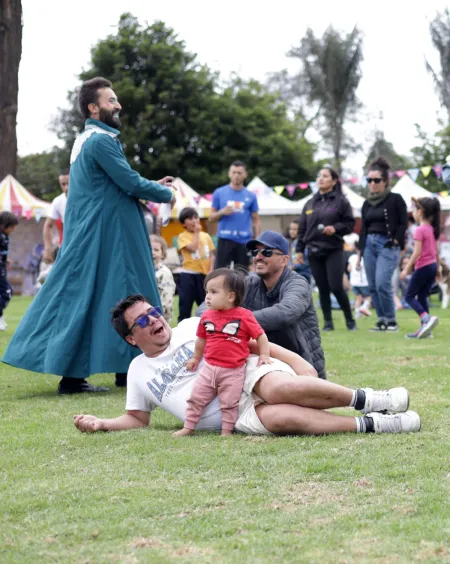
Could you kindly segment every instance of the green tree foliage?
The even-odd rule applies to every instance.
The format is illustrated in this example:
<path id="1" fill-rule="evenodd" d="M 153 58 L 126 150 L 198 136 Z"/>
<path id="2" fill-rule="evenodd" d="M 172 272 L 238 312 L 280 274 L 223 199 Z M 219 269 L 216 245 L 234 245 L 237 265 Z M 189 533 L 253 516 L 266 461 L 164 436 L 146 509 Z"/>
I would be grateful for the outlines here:
<path id="1" fill-rule="evenodd" d="M 444 127 L 433 136 L 426 133 L 416 123 L 416 137 L 418 141 L 417 145 L 411 149 L 413 161 L 413 166 L 417 167 L 421 167 L 445 163 L 447 157 L 450 153 L 450 126 Z M 435 173 L 431 172 L 425 179 L 421 173 L 417 181 L 427 189 L 433 192 L 438 192 L 446 189 L 442 181 L 436 177 Z"/>
<path id="2" fill-rule="evenodd" d="M 310 28 L 298 47 L 290 49 L 289 56 L 300 60 L 302 67 L 297 79 L 299 92 L 306 92 L 309 102 L 316 107 L 322 122 L 322 135 L 329 144 L 334 158 L 334 165 L 338 170 L 342 170 L 343 153 L 347 147 L 354 145 L 345 130 L 345 125 L 348 120 L 355 119 L 362 105 L 355 94 L 362 76 L 361 63 L 363 58 L 362 35 L 357 26 L 348 34 L 341 34 L 330 25 L 322 37 L 316 37 Z"/>
<path id="3" fill-rule="evenodd" d="M 61 190 L 58 181 L 58 177 L 61 171 L 69 167 L 69 156 L 66 150 L 55 147 L 50 151 L 28 155 L 18 158 L 17 172 L 16 176 L 18 181 L 28 190 L 38 197 L 47 201 L 51 201 L 56 196 L 60 194 Z"/>
<path id="4" fill-rule="evenodd" d="M 219 77 L 197 61 L 196 56 L 188 52 L 185 45 L 170 28 L 160 21 L 143 28 L 131 14 L 123 14 L 116 33 L 99 42 L 93 49 L 90 68 L 80 74 L 80 81 L 100 75 L 110 79 L 123 107 L 121 137 L 129 163 L 146 177 L 155 179 L 168 174 L 180 176 L 200 192 L 208 192 L 227 181 L 227 169 L 232 160 L 239 159 L 247 164 L 250 176 L 260 174 L 268 184 L 280 184 L 300 181 L 310 177 L 314 168 L 314 146 L 299 136 L 295 124 L 289 120 L 287 107 L 258 82 L 245 82 L 236 78 L 225 88 L 219 86 Z M 76 108 L 76 91 L 69 94 L 70 109 L 63 111 L 53 126 L 59 137 L 69 148 L 84 123 Z"/>
<path id="5" fill-rule="evenodd" d="M 385 139 L 384 132 L 378 131 L 375 134 L 375 140 L 369 152 L 366 162 L 364 166 L 364 170 L 367 170 L 370 164 L 379 157 L 385 158 L 391 166 L 392 170 L 404 170 L 411 166 L 409 160 L 396 152 L 392 144 Z"/>
<path id="6" fill-rule="evenodd" d="M 432 41 L 439 54 L 440 64 L 440 70 L 435 70 L 426 60 L 426 68 L 432 76 L 435 84 L 436 91 L 442 104 L 446 109 L 450 117 L 450 12 L 447 7 L 443 12 L 438 12 L 435 18 L 430 24 L 430 32 Z"/>

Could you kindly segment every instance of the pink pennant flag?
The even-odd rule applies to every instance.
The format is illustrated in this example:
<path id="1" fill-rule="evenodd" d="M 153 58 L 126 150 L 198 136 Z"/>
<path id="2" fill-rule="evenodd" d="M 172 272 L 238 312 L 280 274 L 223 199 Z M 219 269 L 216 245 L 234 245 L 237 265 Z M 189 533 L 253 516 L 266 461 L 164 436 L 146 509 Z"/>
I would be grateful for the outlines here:
<path id="1" fill-rule="evenodd" d="M 302 183 L 298 184 L 298 186 L 301 190 L 305 190 L 308 189 L 309 185 L 307 182 L 306 183 Z"/>
<path id="2" fill-rule="evenodd" d="M 440 165 L 436 165 L 432 167 L 438 179 L 439 178 L 440 178 L 442 171 L 443 167 Z"/>
<path id="3" fill-rule="evenodd" d="M 401 178 L 402 177 L 406 174 L 406 170 L 397 170 L 396 172 L 395 170 L 395 175 L 396 173 L 397 177 Z"/>
<path id="4" fill-rule="evenodd" d="M 294 194 L 296 189 L 296 185 L 288 185 L 287 184 L 286 189 L 290 197 L 292 197 Z"/>
<path id="5" fill-rule="evenodd" d="M 357 177 L 353 177 L 349 179 L 349 182 L 352 184 L 356 184 L 358 183 L 358 179 Z"/>
<path id="6" fill-rule="evenodd" d="M 389 172 L 389 178 L 392 179 L 394 175 L 394 172 Z"/>
<path id="7" fill-rule="evenodd" d="M 201 197 L 202 196 L 198 195 L 194 197 L 194 200 L 197 205 L 200 203 Z"/>
<path id="8" fill-rule="evenodd" d="M 26 219 L 29 220 L 31 219 L 32 215 L 32 211 L 30 210 L 26 210 L 25 215 Z"/>

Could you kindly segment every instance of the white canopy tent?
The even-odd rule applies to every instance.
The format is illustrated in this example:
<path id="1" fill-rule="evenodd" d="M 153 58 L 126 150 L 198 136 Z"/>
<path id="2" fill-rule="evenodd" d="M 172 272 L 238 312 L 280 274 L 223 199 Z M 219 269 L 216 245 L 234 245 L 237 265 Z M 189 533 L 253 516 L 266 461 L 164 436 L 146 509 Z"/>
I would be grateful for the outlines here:
<path id="1" fill-rule="evenodd" d="M 259 213 L 261 216 L 294 215 L 299 215 L 300 212 L 303 206 L 299 207 L 299 202 L 294 202 L 277 194 L 258 177 L 255 177 L 246 187 L 257 195 L 259 209 Z"/>
<path id="2" fill-rule="evenodd" d="M 403 175 L 392 190 L 393 193 L 396 193 L 401 195 L 406 203 L 408 212 L 412 212 L 412 198 L 435 197 L 438 199 L 442 210 L 446 211 L 450 210 L 450 199 L 445 199 L 430 192 L 418 184 L 408 175 Z"/>
<path id="3" fill-rule="evenodd" d="M 361 216 L 362 205 L 364 204 L 365 199 L 350 188 L 346 185 L 342 185 L 342 191 L 343 193 L 349 201 L 355 218 L 360 218 Z M 313 196 L 312 194 L 307 197 L 297 202 L 297 204 L 301 205 L 300 212 L 302 210 L 307 201 L 309 201 Z"/>

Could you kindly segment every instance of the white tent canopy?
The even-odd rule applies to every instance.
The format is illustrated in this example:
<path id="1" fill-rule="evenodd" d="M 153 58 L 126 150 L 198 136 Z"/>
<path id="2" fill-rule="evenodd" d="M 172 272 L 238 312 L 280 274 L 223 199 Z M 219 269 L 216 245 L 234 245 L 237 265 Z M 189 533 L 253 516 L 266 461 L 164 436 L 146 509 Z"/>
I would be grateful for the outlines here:
<path id="1" fill-rule="evenodd" d="M 299 202 L 294 202 L 277 194 L 262 181 L 259 177 L 255 177 L 246 187 L 257 195 L 259 210 L 259 214 L 263 216 L 292 215 L 298 215 L 300 212 L 303 206 L 299 206 Z"/>
<path id="2" fill-rule="evenodd" d="M 365 199 L 350 188 L 346 185 L 342 185 L 342 191 L 345 196 L 348 199 L 353 211 L 354 217 L 358 218 L 361 217 L 361 212 Z M 307 201 L 309 201 L 313 196 L 312 194 L 305 198 L 304 198 L 297 203 L 301 205 L 300 211 L 302 210 Z"/>
<path id="3" fill-rule="evenodd" d="M 396 193 L 401 195 L 406 203 L 408 212 L 412 212 L 412 198 L 421 198 L 426 197 L 431 198 L 436 197 L 439 201 L 442 210 L 450 210 L 450 200 L 442 198 L 430 192 L 412 180 L 411 176 L 403 175 L 392 190 L 393 193 Z"/>
<path id="4" fill-rule="evenodd" d="M 175 192 L 176 202 L 175 206 L 172 210 L 171 217 L 174 219 L 178 218 L 179 214 L 184 207 L 192 207 L 196 209 L 200 218 L 209 217 L 211 206 L 211 202 L 199 194 L 179 177 L 174 180 L 173 185 L 176 188 Z"/>

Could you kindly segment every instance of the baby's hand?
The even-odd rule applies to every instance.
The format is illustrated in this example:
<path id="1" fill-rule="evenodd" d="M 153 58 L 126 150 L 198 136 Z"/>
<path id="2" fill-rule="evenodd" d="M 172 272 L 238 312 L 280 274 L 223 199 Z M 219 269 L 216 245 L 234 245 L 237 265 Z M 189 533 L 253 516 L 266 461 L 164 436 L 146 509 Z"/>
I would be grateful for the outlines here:
<path id="1" fill-rule="evenodd" d="M 273 360 L 267 355 L 260 355 L 259 358 L 258 362 L 258 366 L 260 366 L 264 364 L 272 364 L 273 362 Z"/>
<path id="2" fill-rule="evenodd" d="M 190 371 L 196 371 L 197 367 L 198 367 L 199 361 L 195 358 L 190 358 L 185 364 L 186 368 Z"/>

